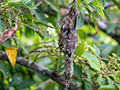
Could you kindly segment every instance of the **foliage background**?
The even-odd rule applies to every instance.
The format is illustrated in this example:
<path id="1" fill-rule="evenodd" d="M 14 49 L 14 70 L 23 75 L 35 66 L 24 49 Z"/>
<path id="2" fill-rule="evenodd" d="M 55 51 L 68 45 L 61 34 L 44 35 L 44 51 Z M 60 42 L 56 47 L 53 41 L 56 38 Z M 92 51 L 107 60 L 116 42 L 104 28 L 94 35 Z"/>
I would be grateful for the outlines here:
<path id="1" fill-rule="evenodd" d="M 78 24 L 78 31 L 77 29 L 78 37 L 78 46 L 75 52 L 74 60 L 74 64 L 73 69 L 74 67 L 73 77 L 71 80 L 72 83 L 84 90 L 98 90 L 96 89 L 103 90 L 101 89 L 108 90 L 116 90 L 120 89 L 120 67 L 119 63 L 120 49 L 119 43 L 120 45 L 120 2 L 115 0 L 77 0 L 77 6 L 81 12 L 79 20 L 80 26 Z M 7 29 L 14 27 L 16 20 L 18 23 L 18 29 L 16 32 L 16 36 L 12 37 L 17 45 L 16 47 L 18 50 L 17 57 L 23 57 L 29 59 L 30 61 L 34 61 L 38 64 L 46 67 L 53 71 L 57 72 L 64 76 L 64 62 L 63 53 L 60 56 L 59 49 L 55 50 L 58 46 L 57 42 L 60 29 L 59 23 L 58 23 L 60 19 L 66 15 L 73 3 L 68 4 L 68 0 L 1 0 L 0 7 L 0 35 Z M 23 66 L 16 64 L 15 68 L 14 70 L 9 62 L 0 60 L 0 90 L 35 90 L 33 89 L 42 90 L 67 90 L 65 88 L 44 75 L 43 75 Z M 0 50 L 3 52 L 5 47 L 12 47 L 10 39 L 9 39 L 3 43 L 0 43 Z M 99 60 L 101 65 L 99 67 Z M 84 54 L 87 53 L 88 55 Z M 81 24 L 84 23 L 84 25 Z"/>

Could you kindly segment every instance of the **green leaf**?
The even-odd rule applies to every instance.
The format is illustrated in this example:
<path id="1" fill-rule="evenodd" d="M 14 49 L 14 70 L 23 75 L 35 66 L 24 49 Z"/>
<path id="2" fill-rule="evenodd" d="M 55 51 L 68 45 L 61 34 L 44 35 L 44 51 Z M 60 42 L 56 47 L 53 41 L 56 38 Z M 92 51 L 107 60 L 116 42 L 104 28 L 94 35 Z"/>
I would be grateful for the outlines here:
<path id="1" fill-rule="evenodd" d="M 21 0 L 22 3 L 26 5 L 27 4 L 32 0 Z"/>
<path id="2" fill-rule="evenodd" d="M 109 85 L 114 85 L 114 83 L 111 78 L 107 77 L 107 78 Z"/>
<path id="3" fill-rule="evenodd" d="M 24 51 L 25 53 L 29 55 L 29 52 L 28 51 L 19 40 L 16 36 L 14 38 L 16 39 Z"/>
<path id="4" fill-rule="evenodd" d="M 97 8 L 100 12 L 103 17 L 104 13 L 103 13 L 101 5 L 99 1 L 95 1 L 91 3 L 93 4 L 92 5 Z"/>
<path id="5" fill-rule="evenodd" d="M 98 47 L 94 44 L 93 43 L 93 48 L 97 51 L 93 54 L 96 56 L 99 56 L 100 55 L 100 51 Z"/>
<path id="6" fill-rule="evenodd" d="M 29 2 L 25 5 L 30 9 L 38 9 L 34 6 L 34 2 L 32 1 Z"/>
<path id="7" fill-rule="evenodd" d="M 85 90 L 92 90 L 92 88 L 88 82 L 84 81 L 84 86 Z"/>
<path id="8" fill-rule="evenodd" d="M 5 31 L 6 29 L 4 22 L 0 19 L 0 33 Z"/>
<path id="9" fill-rule="evenodd" d="M 59 10 L 57 6 L 51 2 L 50 2 L 46 0 L 44 1 L 49 5 L 57 12 L 59 12 Z"/>
<path id="10" fill-rule="evenodd" d="M 107 78 L 109 85 L 105 85 L 101 86 L 98 90 L 104 90 L 102 89 L 109 90 L 118 90 L 114 84 L 114 83 L 111 78 L 107 77 Z"/>
<path id="11" fill-rule="evenodd" d="M 40 22 L 46 24 L 45 18 L 43 14 L 44 13 L 36 13 L 35 16 L 37 18 L 38 22 Z"/>
<path id="12" fill-rule="evenodd" d="M 37 12 L 33 9 L 30 9 L 32 15 L 36 15 Z"/>
<path id="13" fill-rule="evenodd" d="M 118 8 L 120 11 L 120 5 L 116 0 L 112 0 L 113 2 Z"/>
<path id="14" fill-rule="evenodd" d="M 51 60 L 48 58 L 42 58 L 38 63 L 39 65 L 46 66 L 51 63 Z"/>
<path id="15" fill-rule="evenodd" d="M 2 61 L 0 61 L 0 71 L 3 73 L 6 78 L 9 76 L 9 72 L 7 67 L 5 63 Z"/>
<path id="16" fill-rule="evenodd" d="M 116 25 L 112 23 L 108 23 L 106 29 L 107 29 L 107 33 L 110 33 L 115 31 Z"/>
<path id="17" fill-rule="evenodd" d="M 58 0 L 58 1 L 62 7 L 63 5 L 64 7 L 64 0 Z"/>
<path id="18" fill-rule="evenodd" d="M 1 43 L 0 43 L 3 47 L 12 48 L 17 48 L 11 44 L 11 40 L 9 39 L 7 39 L 7 40 Z"/>
<path id="19" fill-rule="evenodd" d="M 62 61 L 61 56 L 58 56 L 58 70 L 60 70 L 62 65 L 63 65 Z"/>
<path id="20" fill-rule="evenodd" d="M 4 0 L 5 3 L 11 3 L 20 2 L 22 0 Z"/>
<path id="21" fill-rule="evenodd" d="M 88 81 L 89 79 L 91 86 L 93 83 L 93 77 L 92 70 L 90 68 L 86 68 L 85 70 L 87 75 Z"/>
<path id="22" fill-rule="evenodd" d="M 21 0 L 5 0 L 3 1 L 9 4 L 9 5 L 13 5 L 18 7 L 21 6 L 21 2 L 20 4 Z"/>
<path id="23" fill-rule="evenodd" d="M 102 76 L 99 76 L 97 79 L 98 84 L 101 86 L 105 85 L 105 81 L 103 80 Z"/>
<path id="24" fill-rule="evenodd" d="M 8 22 L 9 20 L 10 25 L 12 25 L 12 21 L 9 14 L 6 12 L 5 13 L 8 18 Z"/>
<path id="25" fill-rule="evenodd" d="M 79 29 L 83 26 L 84 22 L 83 16 L 81 12 L 80 11 L 77 17 L 76 28 L 77 29 Z"/>
<path id="26" fill-rule="evenodd" d="M 102 8 L 103 10 L 105 5 L 105 0 L 100 0 L 100 1 Z"/>
<path id="27" fill-rule="evenodd" d="M 23 79 L 23 81 L 19 84 L 14 87 L 18 90 L 19 89 L 23 89 L 28 87 L 36 83 L 36 82 L 31 79 Z"/>
<path id="28" fill-rule="evenodd" d="M 111 44 L 100 44 L 98 47 L 102 49 L 100 55 L 101 57 L 105 57 L 109 54 L 111 54 L 109 53 L 113 50 L 114 46 Z"/>
<path id="29" fill-rule="evenodd" d="M 110 20 L 109 17 L 103 9 L 103 12 L 108 21 Z"/>
<path id="30" fill-rule="evenodd" d="M 80 56 L 84 53 L 84 40 L 82 40 L 81 44 L 78 46 L 77 47 L 74 53 L 75 55 Z"/>
<path id="31" fill-rule="evenodd" d="M 47 33 L 43 34 L 40 34 L 43 36 L 47 38 L 51 37 L 51 35 Z"/>
<path id="32" fill-rule="evenodd" d="M 34 36 L 35 33 L 34 30 L 33 30 L 30 28 L 25 26 L 25 36 L 29 38 Z"/>
<path id="33" fill-rule="evenodd" d="M 84 40 L 84 47 L 86 47 L 92 51 L 94 53 L 96 53 L 96 50 L 86 42 Z"/>
<path id="34" fill-rule="evenodd" d="M 99 11 L 94 5 L 90 4 L 89 6 L 96 10 L 97 11 Z"/>
<path id="35" fill-rule="evenodd" d="M 109 75 L 112 76 L 114 78 L 115 82 L 120 83 L 120 73 L 119 72 L 117 73 L 113 73 Z"/>
<path id="36" fill-rule="evenodd" d="M 119 90 L 114 86 L 116 85 L 105 85 L 101 86 L 98 90 Z"/>
<path id="37" fill-rule="evenodd" d="M 29 9 L 36 9 L 35 5 L 34 7 L 34 2 L 30 0 L 21 0 L 22 4 L 24 5 Z"/>
<path id="38" fill-rule="evenodd" d="M 81 69 L 78 65 L 74 64 L 74 72 L 73 70 L 74 75 L 80 78 L 81 80 L 82 78 L 82 67 Z"/>
<path id="39" fill-rule="evenodd" d="M 20 84 L 21 82 L 22 84 L 22 80 L 18 75 L 18 73 L 15 73 L 12 78 L 12 83 L 11 81 L 10 86 L 16 86 Z"/>
<path id="40" fill-rule="evenodd" d="M 96 58 L 97 57 L 90 53 L 84 53 L 83 52 L 82 57 L 86 58 L 90 65 L 93 69 L 100 70 L 100 63 L 98 59 Z"/>
<path id="41" fill-rule="evenodd" d="M 82 40 L 83 38 L 84 40 L 86 36 L 85 35 L 84 31 L 81 30 L 77 30 L 78 37 Z"/>

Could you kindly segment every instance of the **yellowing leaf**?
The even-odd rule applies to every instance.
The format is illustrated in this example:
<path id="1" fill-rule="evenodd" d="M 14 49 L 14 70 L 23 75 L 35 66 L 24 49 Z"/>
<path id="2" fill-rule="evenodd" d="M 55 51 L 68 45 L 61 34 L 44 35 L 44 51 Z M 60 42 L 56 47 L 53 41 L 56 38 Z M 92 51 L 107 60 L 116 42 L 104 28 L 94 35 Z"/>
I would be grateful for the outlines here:
<path id="1" fill-rule="evenodd" d="M 17 53 L 17 49 L 9 48 L 5 48 L 6 53 L 10 62 L 15 69 L 16 59 Z"/>
<path id="2" fill-rule="evenodd" d="M 11 37 L 11 42 L 12 40 L 11 44 L 15 46 L 16 45 L 13 39 Z"/>

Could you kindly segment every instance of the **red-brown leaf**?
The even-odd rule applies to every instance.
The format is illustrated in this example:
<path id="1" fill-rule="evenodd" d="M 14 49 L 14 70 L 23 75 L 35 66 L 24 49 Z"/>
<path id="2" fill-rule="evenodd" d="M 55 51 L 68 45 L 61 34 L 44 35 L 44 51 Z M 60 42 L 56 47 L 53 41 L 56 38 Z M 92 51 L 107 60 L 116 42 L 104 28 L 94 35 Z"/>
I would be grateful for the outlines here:
<path id="1" fill-rule="evenodd" d="M 17 24 L 15 24 L 15 27 L 11 29 L 9 29 L 2 33 L 1 37 L 0 42 L 3 42 L 12 36 L 18 28 Z"/>

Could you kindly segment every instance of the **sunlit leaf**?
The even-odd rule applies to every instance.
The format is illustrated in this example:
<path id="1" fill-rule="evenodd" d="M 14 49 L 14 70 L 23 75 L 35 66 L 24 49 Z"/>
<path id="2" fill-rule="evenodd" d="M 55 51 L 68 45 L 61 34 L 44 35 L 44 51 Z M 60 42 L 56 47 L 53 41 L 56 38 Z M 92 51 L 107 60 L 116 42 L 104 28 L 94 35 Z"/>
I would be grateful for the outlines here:
<path id="1" fill-rule="evenodd" d="M 77 47 L 74 53 L 75 55 L 80 56 L 84 53 L 84 40 L 82 40 L 81 44 L 78 46 Z"/>
<path id="2" fill-rule="evenodd" d="M 22 4 L 20 2 L 22 1 L 20 0 L 5 0 L 3 1 L 9 4 L 9 5 L 13 5 L 18 7 Z"/>
<path id="3" fill-rule="evenodd" d="M 84 31 L 80 30 L 77 30 L 77 33 L 79 38 L 84 40 L 86 36 L 85 35 Z"/>
<path id="4" fill-rule="evenodd" d="M 90 53 L 84 53 L 83 52 L 82 57 L 86 58 L 89 63 L 91 67 L 97 70 L 100 70 L 100 63 L 98 59 L 96 58 L 97 57 Z"/>
<path id="5" fill-rule="evenodd" d="M 103 13 L 101 5 L 99 1 L 95 1 L 91 3 L 93 4 L 92 5 L 97 8 L 100 12 L 103 17 L 104 13 Z"/>

